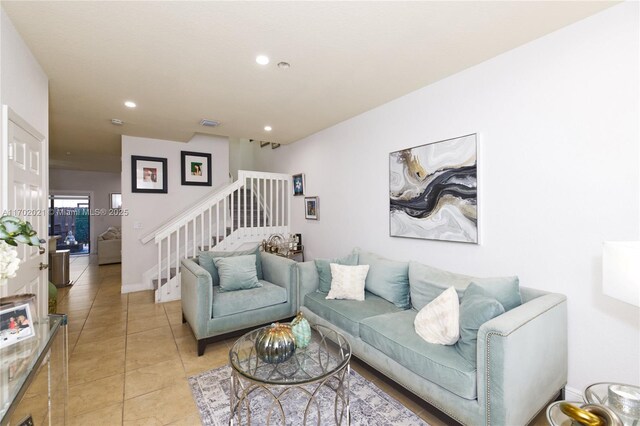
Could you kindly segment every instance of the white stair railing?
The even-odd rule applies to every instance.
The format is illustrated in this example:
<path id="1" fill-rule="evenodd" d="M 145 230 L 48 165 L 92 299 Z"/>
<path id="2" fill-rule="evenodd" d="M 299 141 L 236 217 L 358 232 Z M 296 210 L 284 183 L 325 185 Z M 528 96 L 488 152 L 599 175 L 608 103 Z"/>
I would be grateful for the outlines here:
<path id="1" fill-rule="evenodd" d="M 180 299 L 180 263 L 182 259 L 197 256 L 199 250 L 229 250 L 248 242 L 260 241 L 275 233 L 288 234 L 290 229 L 292 191 L 290 187 L 291 175 L 261 172 L 238 171 L 238 180 L 221 189 L 179 215 L 173 218 L 155 231 L 140 239 L 144 243 L 154 241 L 157 246 L 157 262 L 154 283 L 156 290 L 156 302 Z"/>

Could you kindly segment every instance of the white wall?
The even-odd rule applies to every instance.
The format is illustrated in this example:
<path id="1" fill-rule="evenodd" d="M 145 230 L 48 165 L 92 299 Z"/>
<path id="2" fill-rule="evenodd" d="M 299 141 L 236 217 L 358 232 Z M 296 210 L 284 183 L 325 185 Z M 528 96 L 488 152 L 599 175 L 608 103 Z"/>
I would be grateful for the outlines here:
<path id="1" fill-rule="evenodd" d="M 122 218 L 123 241 L 122 250 L 122 284 L 124 292 L 143 290 L 142 274 L 157 264 L 157 251 L 154 242 L 144 245 L 140 242 L 141 238 L 153 231 L 164 223 L 219 187 L 229 183 L 229 144 L 227 138 L 203 135 L 196 135 L 187 143 L 127 136 L 122 136 L 122 187 L 123 207 L 129 211 L 129 215 Z M 137 155 L 167 158 L 168 178 L 168 194 L 131 193 L 131 155 Z M 212 186 L 181 186 L 181 151 L 212 153 Z M 140 228 L 133 228 L 136 223 L 140 224 Z"/>
<path id="2" fill-rule="evenodd" d="M 91 193 L 91 207 L 92 211 L 98 213 L 102 210 L 106 211 L 106 214 L 96 214 L 90 216 L 90 228 L 91 254 L 97 254 L 97 236 L 106 230 L 109 226 L 121 226 L 121 217 L 110 213 L 110 193 L 117 193 L 121 192 L 121 177 L 120 173 L 80 171 L 61 169 L 50 169 L 49 173 L 50 179 L 49 187 L 52 194 L 61 195 L 72 195 L 82 193 Z"/>
<path id="3" fill-rule="evenodd" d="M 233 180 L 237 180 L 238 176 L 238 170 L 255 170 L 256 154 L 255 145 L 259 146 L 260 142 L 256 141 L 250 143 L 248 139 L 229 138 L 229 167 Z"/>
<path id="4" fill-rule="evenodd" d="M 35 58 L 11 22 L 5 11 L 0 9 L 0 27 L 1 49 L 0 64 L 1 68 L 0 81 L 0 95 L 2 104 L 7 104 L 20 116 L 34 127 L 43 135 L 48 136 L 48 78 Z"/>
<path id="5" fill-rule="evenodd" d="M 292 173 L 306 172 L 306 194 L 320 196 L 320 221 L 304 221 L 302 197 L 295 198 L 292 232 L 302 232 L 308 259 L 344 254 L 356 245 L 397 259 L 411 259 L 462 273 L 489 276 L 518 274 L 522 285 L 563 293 L 568 296 L 569 331 L 569 387 L 581 391 L 591 382 L 616 381 L 640 384 L 640 310 L 601 294 L 601 265 L 602 241 L 609 240 L 640 240 L 639 30 L 639 3 L 629 2 L 615 7 L 290 145 L 259 152 L 258 170 Z M 478 132 L 483 155 L 480 161 L 482 246 L 389 237 L 388 156 L 390 151 Z"/>
<path id="6" fill-rule="evenodd" d="M 48 159 L 48 78 L 31 52 L 18 33 L 4 10 L 0 8 L 0 104 L 9 106 L 13 111 L 37 130 L 45 139 L 42 154 Z M 0 211 L 7 207 L 3 201 L 6 195 L 6 185 L 5 178 L 7 159 L 3 157 L 5 149 L 0 149 Z M 35 291 L 38 297 L 39 312 L 46 312 L 47 308 L 48 288 L 45 280 Z M 32 221 L 40 236 L 43 237 L 47 235 L 46 220 L 42 220 L 41 226 Z M 48 185 L 48 175 L 44 175 L 44 181 L 45 189 Z M 18 293 L 33 291 L 23 287 Z M 44 173 L 47 173 L 48 163 L 45 159 Z M 0 135 L 4 131 L 0 123 Z"/>

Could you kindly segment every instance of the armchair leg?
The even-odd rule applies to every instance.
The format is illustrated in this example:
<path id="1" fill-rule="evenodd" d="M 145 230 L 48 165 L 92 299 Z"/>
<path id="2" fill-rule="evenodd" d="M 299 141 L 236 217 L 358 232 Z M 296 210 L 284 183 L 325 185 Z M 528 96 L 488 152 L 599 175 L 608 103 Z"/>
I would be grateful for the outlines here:
<path id="1" fill-rule="evenodd" d="M 207 339 L 202 339 L 197 341 L 197 352 L 198 356 L 202 356 L 204 354 L 206 346 L 207 346 Z"/>

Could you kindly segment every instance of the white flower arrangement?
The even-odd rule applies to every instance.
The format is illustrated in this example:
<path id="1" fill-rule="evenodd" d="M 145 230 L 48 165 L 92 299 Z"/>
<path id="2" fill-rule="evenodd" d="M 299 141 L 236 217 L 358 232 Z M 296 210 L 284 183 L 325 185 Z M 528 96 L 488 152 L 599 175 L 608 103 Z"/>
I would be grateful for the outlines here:
<path id="1" fill-rule="evenodd" d="M 0 279 L 14 278 L 19 267 L 20 260 L 15 249 L 4 242 L 0 240 Z"/>
<path id="2" fill-rule="evenodd" d="M 36 232 L 32 227 L 30 223 L 23 221 L 17 217 L 6 215 L 0 218 L 0 279 L 4 280 L 15 277 L 20 264 L 20 260 L 14 247 L 19 243 L 26 244 L 30 246 L 38 246 L 46 242 L 45 240 L 39 239 Z"/>

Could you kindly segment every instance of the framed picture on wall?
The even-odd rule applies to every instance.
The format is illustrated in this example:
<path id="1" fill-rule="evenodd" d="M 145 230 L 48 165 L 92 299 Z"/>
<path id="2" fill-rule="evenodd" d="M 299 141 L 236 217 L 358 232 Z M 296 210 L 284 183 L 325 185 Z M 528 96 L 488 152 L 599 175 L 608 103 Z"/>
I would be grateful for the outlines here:
<path id="1" fill-rule="evenodd" d="M 202 153 L 185 151 L 181 151 L 181 165 L 182 185 L 211 186 L 212 184 L 212 178 L 211 161 L 212 157 L 210 153 Z"/>
<path id="2" fill-rule="evenodd" d="M 167 180 L 167 159 L 163 158 L 140 156 L 131 155 L 131 166 L 132 192 L 137 193 L 168 193 Z"/>
<path id="3" fill-rule="evenodd" d="M 305 219 L 312 220 L 319 220 L 319 197 L 315 196 L 316 197 L 305 197 Z"/>
<path id="4" fill-rule="evenodd" d="M 120 193 L 110 193 L 109 205 L 111 209 L 115 210 L 116 209 L 121 209 L 122 207 L 122 194 Z"/>
<path id="5" fill-rule="evenodd" d="M 300 196 L 304 195 L 304 186 L 305 184 L 304 179 L 304 175 L 303 173 L 299 173 L 292 176 L 293 186 L 292 184 L 293 190 L 293 195 L 296 196 Z"/>
<path id="6" fill-rule="evenodd" d="M 476 133 L 396 151 L 389 154 L 389 182 L 390 236 L 471 243 L 478 245 L 478 146 Z"/>

